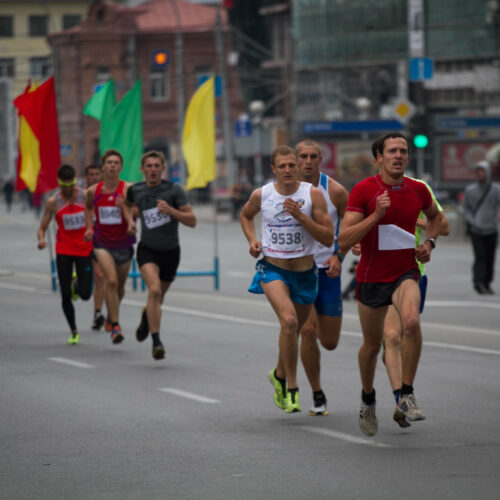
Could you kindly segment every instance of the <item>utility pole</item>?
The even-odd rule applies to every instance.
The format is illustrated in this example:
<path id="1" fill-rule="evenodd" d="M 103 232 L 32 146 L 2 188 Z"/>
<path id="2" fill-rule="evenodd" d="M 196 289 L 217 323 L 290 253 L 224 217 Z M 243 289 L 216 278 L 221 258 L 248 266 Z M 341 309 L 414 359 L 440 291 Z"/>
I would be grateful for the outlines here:
<path id="1" fill-rule="evenodd" d="M 178 9 L 177 0 L 169 0 L 174 14 L 176 25 L 175 45 L 176 51 L 176 83 L 177 105 L 177 117 L 178 149 L 177 153 L 179 172 L 179 183 L 183 186 L 185 183 L 186 173 L 184 156 L 182 150 L 182 143 L 184 123 L 184 109 L 185 105 L 184 80 L 183 47 L 183 35 L 179 11 Z"/>
<path id="2" fill-rule="evenodd" d="M 231 186 L 235 183 L 235 174 L 232 141 L 232 133 L 230 123 L 230 118 L 229 99 L 226 82 L 226 68 L 224 56 L 224 45 L 222 29 L 221 10 L 220 3 L 216 8 L 216 48 L 219 74 L 221 81 L 221 90 L 222 116 L 223 122 L 224 148 L 226 164 L 228 185 Z"/>

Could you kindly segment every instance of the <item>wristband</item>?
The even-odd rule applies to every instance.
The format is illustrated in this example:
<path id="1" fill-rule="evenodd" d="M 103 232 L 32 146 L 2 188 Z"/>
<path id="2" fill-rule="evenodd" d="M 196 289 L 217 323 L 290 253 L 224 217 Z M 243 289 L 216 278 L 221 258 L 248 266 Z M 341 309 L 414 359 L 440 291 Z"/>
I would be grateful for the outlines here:
<path id="1" fill-rule="evenodd" d="M 333 255 L 338 257 L 339 261 L 342 263 L 345 257 L 345 254 L 337 251 L 336 250 L 333 254 Z"/>
<path id="2" fill-rule="evenodd" d="M 429 238 L 424 241 L 429 241 L 431 245 L 431 246 L 433 250 L 436 246 L 435 239 L 433 238 Z"/>

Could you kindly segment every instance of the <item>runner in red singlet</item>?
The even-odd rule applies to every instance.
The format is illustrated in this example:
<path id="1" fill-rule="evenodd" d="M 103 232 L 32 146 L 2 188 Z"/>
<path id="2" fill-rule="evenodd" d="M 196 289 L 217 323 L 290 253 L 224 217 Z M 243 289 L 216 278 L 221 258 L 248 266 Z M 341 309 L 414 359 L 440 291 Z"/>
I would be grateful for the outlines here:
<path id="1" fill-rule="evenodd" d="M 62 309 L 71 330 L 70 336 L 68 340 L 68 344 L 79 344 L 79 336 L 75 319 L 75 312 L 72 300 L 73 293 L 85 300 L 90 299 L 92 288 L 92 261 L 91 257 L 92 243 L 83 239 L 86 231 L 85 216 L 85 193 L 76 184 L 76 178 L 75 169 L 69 165 L 62 165 L 58 171 L 58 182 L 60 186 L 60 190 L 48 199 L 37 234 L 38 240 L 38 246 L 40 250 L 47 246 L 45 235 L 51 221 L 54 216 L 58 226 L 55 246 L 56 254 L 56 263 L 62 301 Z M 76 281 L 74 281 L 72 291 L 73 269 L 74 264 L 76 269 Z"/>
<path id="2" fill-rule="evenodd" d="M 119 177 L 123 163 L 122 155 L 118 151 L 111 149 L 105 152 L 103 156 L 102 173 L 103 181 L 87 189 L 86 206 L 86 229 L 85 238 L 89 242 L 93 236 L 94 254 L 103 272 L 106 283 L 105 294 L 105 299 L 108 315 L 105 324 L 107 331 L 111 331 L 111 339 L 114 344 L 121 343 L 124 339 L 119 322 L 119 307 L 125 292 L 125 283 L 128 275 L 132 257 L 135 237 L 127 234 L 128 225 L 123 215 L 122 206 L 130 183 L 122 181 Z M 93 222 L 95 214 L 95 227 Z"/>

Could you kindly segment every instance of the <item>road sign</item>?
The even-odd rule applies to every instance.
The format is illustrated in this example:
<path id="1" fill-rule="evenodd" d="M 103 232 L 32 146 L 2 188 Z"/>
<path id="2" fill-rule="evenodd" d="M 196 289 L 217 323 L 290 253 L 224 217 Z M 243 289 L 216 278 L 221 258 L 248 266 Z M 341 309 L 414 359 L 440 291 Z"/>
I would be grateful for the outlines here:
<path id="1" fill-rule="evenodd" d="M 305 134 L 324 134 L 347 133 L 374 132 L 393 131 L 402 130 L 404 125 L 398 120 L 387 120 L 372 120 L 344 121 L 330 122 L 326 121 L 318 122 L 302 122 L 302 132 Z"/>
<path id="2" fill-rule="evenodd" d="M 394 102 L 392 110 L 395 116 L 400 122 L 405 123 L 414 115 L 415 111 L 415 107 L 412 102 L 404 98 L 399 98 Z"/>
<path id="3" fill-rule="evenodd" d="M 236 137 L 242 138 L 251 136 L 252 134 L 252 125 L 250 120 L 246 119 L 240 119 L 235 122 L 235 133 Z"/>
<path id="4" fill-rule="evenodd" d="M 413 58 L 410 60 L 409 71 L 410 81 L 420 81 L 432 79 L 433 75 L 433 59 L 429 58 L 419 57 L 421 58 Z"/>

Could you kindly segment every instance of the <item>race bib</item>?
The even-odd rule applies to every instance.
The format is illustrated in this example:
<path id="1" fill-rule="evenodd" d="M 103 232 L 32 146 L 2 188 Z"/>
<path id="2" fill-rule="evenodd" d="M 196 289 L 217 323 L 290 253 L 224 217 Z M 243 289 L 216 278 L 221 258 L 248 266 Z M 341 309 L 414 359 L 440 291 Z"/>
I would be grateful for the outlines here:
<path id="1" fill-rule="evenodd" d="M 143 211 L 143 219 L 147 228 L 152 229 L 166 224 L 170 222 L 171 218 L 169 214 L 164 214 L 159 212 L 157 207 L 156 207 Z"/>
<path id="2" fill-rule="evenodd" d="M 99 206 L 99 220 L 100 224 L 107 225 L 118 225 L 122 223 L 122 213 L 121 208 L 114 206 Z"/>
<path id="3" fill-rule="evenodd" d="M 271 248 L 272 250 L 286 253 L 296 252 L 300 252 L 304 250 L 303 232 L 296 226 L 283 226 L 285 227 L 272 228 L 270 236 Z"/>
<path id="4" fill-rule="evenodd" d="M 67 214 L 62 215 L 63 226 L 65 230 L 69 231 L 78 230 L 86 226 L 85 217 L 84 212 L 77 212 L 79 213 Z"/>

